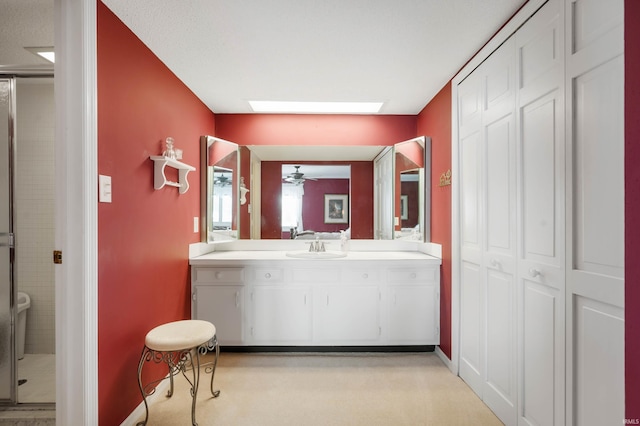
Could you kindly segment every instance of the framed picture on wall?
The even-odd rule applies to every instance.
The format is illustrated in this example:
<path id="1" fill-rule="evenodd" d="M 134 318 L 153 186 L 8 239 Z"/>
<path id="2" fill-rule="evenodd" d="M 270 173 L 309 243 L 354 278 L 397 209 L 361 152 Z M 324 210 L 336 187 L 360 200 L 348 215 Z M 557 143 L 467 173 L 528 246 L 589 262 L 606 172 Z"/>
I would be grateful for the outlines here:
<path id="1" fill-rule="evenodd" d="M 400 202 L 401 221 L 402 220 L 407 220 L 408 218 L 408 195 L 401 195 Z"/>
<path id="2" fill-rule="evenodd" d="M 324 194 L 324 223 L 348 223 L 349 216 L 348 207 L 348 194 Z"/>

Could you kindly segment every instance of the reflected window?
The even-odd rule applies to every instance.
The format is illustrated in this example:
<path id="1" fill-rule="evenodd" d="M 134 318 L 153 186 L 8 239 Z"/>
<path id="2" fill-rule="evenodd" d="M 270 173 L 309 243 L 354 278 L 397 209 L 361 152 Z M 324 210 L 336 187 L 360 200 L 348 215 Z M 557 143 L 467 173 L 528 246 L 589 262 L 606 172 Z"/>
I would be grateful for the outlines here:
<path id="1" fill-rule="evenodd" d="M 215 229 L 227 229 L 231 228 L 233 200 L 232 193 L 232 186 L 226 186 L 222 187 L 216 187 L 216 190 L 213 195 L 213 200 L 212 207 L 213 212 L 212 219 L 212 224 Z"/>
<path id="2" fill-rule="evenodd" d="M 297 227 L 298 231 L 303 231 L 302 211 L 304 191 L 304 184 L 289 184 L 287 183 L 282 185 L 282 225 L 283 229 L 287 229 Z"/>

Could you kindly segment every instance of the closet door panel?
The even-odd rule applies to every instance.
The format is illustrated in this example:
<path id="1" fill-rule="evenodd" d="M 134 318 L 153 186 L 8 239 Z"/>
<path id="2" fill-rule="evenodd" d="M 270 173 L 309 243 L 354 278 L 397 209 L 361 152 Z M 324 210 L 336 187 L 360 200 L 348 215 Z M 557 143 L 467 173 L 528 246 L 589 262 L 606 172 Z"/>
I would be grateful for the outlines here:
<path id="1" fill-rule="evenodd" d="M 579 76 L 574 80 L 575 98 L 573 159 L 574 157 L 574 211 L 575 245 L 574 259 L 576 269 L 620 278 L 624 277 L 624 212 L 622 208 L 624 201 L 624 168 L 624 147 L 622 143 L 603 143 L 600 141 L 624 141 L 624 104 L 620 101 L 624 96 L 624 83 L 620 76 L 620 71 L 624 65 L 622 55 L 602 65 Z"/>
<path id="2" fill-rule="evenodd" d="M 564 63 L 564 58 L 562 42 L 561 11 L 558 1 L 552 0 L 540 9 L 516 34 L 518 72 L 517 76 L 520 104 L 530 103 L 542 94 L 554 91 L 562 80 Z"/>
<path id="3" fill-rule="evenodd" d="M 515 47 L 513 37 L 508 40 L 483 63 L 482 73 L 485 84 L 485 109 L 482 116 L 484 143 L 483 149 L 484 216 L 483 273 L 486 297 L 485 308 L 486 316 L 485 346 L 486 368 L 483 400 L 506 425 L 516 424 L 517 384 L 516 309 L 515 263 L 516 255 L 516 190 L 515 93 Z"/>
<path id="4" fill-rule="evenodd" d="M 567 394 L 567 424 L 593 425 L 614 424 L 624 418 L 624 184 L 624 73 L 623 0 L 577 0 L 567 4 L 567 36 L 572 38 L 567 50 L 567 80 L 568 94 L 567 117 L 574 122 L 568 129 L 568 160 L 567 187 L 572 188 L 567 197 L 567 285 L 567 382 L 574 384 Z"/>
<path id="5" fill-rule="evenodd" d="M 482 189 L 481 160 L 481 132 L 477 131 L 460 140 L 460 149 L 461 181 L 460 185 L 461 197 L 461 239 L 462 259 L 479 264 L 481 263 L 481 243 L 482 233 L 481 199 L 483 195 Z"/>
<path id="6" fill-rule="evenodd" d="M 518 254 L 517 267 L 519 327 L 519 424 L 563 425 L 565 419 L 565 190 L 564 35 L 563 1 L 550 0 L 516 33 L 518 89 L 516 96 L 518 108 L 518 214 Z"/>
<path id="7" fill-rule="evenodd" d="M 478 265 L 463 261 L 461 275 L 460 326 L 460 356 L 459 375 L 481 398 L 484 379 L 484 332 L 485 328 L 484 321 L 484 294 L 480 269 Z"/>
<path id="8" fill-rule="evenodd" d="M 487 268 L 486 281 L 486 375 L 483 393 L 483 400 L 500 419 L 505 425 L 516 424 L 517 413 L 516 409 L 517 401 L 517 376 L 515 302 L 515 280 L 513 274 L 503 272 L 497 269 Z"/>
<path id="9" fill-rule="evenodd" d="M 487 142 L 486 147 L 487 169 L 486 167 L 487 190 L 487 251 L 494 253 L 512 256 L 514 249 L 515 223 L 513 215 L 515 204 L 514 184 L 515 178 L 514 168 L 515 146 L 513 141 L 514 129 L 513 115 L 511 114 L 486 127 Z"/>
<path id="10" fill-rule="evenodd" d="M 563 153 L 562 135 L 558 126 L 561 121 L 561 112 L 557 93 L 553 93 L 521 108 L 521 160 L 522 218 L 522 257 L 528 260 L 562 267 L 562 223 L 564 184 L 562 163 Z"/>
<path id="11" fill-rule="evenodd" d="M 527 424 L 538 425 L 560 425 L 558 411 L 562 409 L 557 406 L 557 380 L 564 380 L 564 376 L 558 376 L 556 350 L 557 346 L 562 344 L 563 336 L 556 334 L 559 319 L 557 315 L 558 305 L 562 303 L 559 299 L 557 291 L 524 278 L 522 282 L 524 298 L 523 311 L 523 344 L 522 361 L 524 368 L 521 385 L 522 395 L 521 415 Z"/>
<path id="12" fill-rule="evenodd" d="M 576 295 L 574 304 L 575 362 L 574 360 L 575 380 L 574 398 L 576 407 L 574 419 L 574 424 L 589 426 L 612 424 L 614 419 L 624 418 L 624 353 L 622 344 L 624 340 L 624 309 Z"/>

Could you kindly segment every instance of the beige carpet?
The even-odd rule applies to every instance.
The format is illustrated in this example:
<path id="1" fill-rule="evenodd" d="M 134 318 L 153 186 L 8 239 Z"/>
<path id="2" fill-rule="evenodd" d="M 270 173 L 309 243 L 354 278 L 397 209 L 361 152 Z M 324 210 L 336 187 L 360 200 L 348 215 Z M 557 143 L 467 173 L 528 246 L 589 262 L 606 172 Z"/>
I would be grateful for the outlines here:
<path id="1" fill-rule="evenodd" d="M 221 353 L 213 388 L 221 390 L 220 397 L 213 399 L 209 390 L 210 375 L 203 375 L 198 393 L 196 417 L 199 426 L 215 425 L 228 426 L 254 425 L 258 426 L 401 425 L 503 425 L 458 376 L 454 376 L 434 353 L 387 354 L 374 353 L 252 354 Z M 149 425 L 158 426 L 190 425 L 191 398 L 187 381 L 181 375 L 176 377 L 176 391 L 172 398 L 160 397 L 150 408 Z"/>

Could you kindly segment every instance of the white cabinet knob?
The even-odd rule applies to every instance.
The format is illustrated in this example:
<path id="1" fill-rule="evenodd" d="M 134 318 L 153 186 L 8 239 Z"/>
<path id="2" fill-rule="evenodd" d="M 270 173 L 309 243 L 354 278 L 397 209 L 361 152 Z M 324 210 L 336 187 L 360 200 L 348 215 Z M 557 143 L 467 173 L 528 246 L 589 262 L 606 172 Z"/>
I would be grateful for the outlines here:
<path id="1" fill-rule="evenodd" d="M 369 278 L 368 277 L 368 274 L 366 273 L 365 273 L 361 276 L 365 279 Z"/>
<path id="2" fill-rule="evenodd" d="M 415 279 L 417 275 L 416 274 L 415 272 L 414 272 L 410 274 L 410 278 Z"/>
<path id="3" fill-rule="evenodd" d="M 222 276 L 222 272 L 219 271 L 215 273 L 215 277 L 216 279 L 220 279 Z"/>
<path id="4" fill-rule="evenodd" d="M 542 275 L 541 271 L 535 268 L 530 268 L 528 272 L 529 272 L 530 277 L 534 278 Z"/>
<path id="5" fill-rule="evenodd" d="M 269 273 L 265 273 L 265 278 L 269 279 L 271 278 L 271 274 Z"/>
<path id="6" fill-rule="evenodd" d="M 498 267 L 500 265 L 500 261 L 496 259 L 491 259 L 490 264 L 494 267 Z"/>

